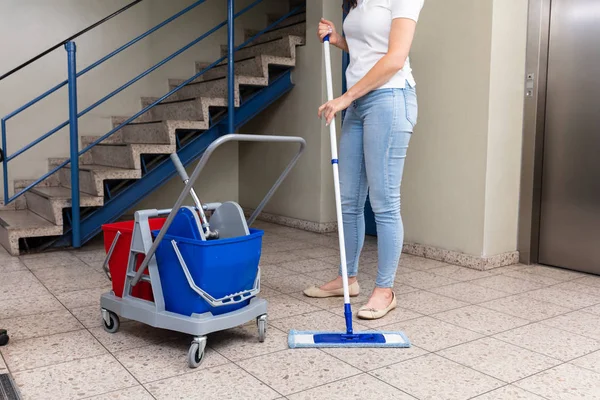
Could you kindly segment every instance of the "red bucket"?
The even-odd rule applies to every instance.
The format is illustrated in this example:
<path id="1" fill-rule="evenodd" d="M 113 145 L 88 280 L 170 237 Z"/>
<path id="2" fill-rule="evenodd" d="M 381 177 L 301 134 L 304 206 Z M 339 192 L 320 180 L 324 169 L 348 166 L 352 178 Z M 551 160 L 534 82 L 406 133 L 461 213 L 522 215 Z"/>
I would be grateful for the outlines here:
<path id="1" fill-rule="evenodd" d="M 113 291 L 117 297 L 122 297 L 123 293 L 130 248 L 134 225 L 134 221 L 127 221 L 103 225 L 102 229 L 104 233 L 104 246 L 107 254 L 118 232 L 121 232 L 111 256 L 108 262 L 110 273 L 112 277 L 112 283 Z M 151 283 L 140 281 L 137 285 L 132 288 L 132 296 L 149 301 L 153 301 L 153 297 Z M 149 220 L 150 231 L 160 230 L 166 220 L 165 218 L 155 218 Z M 138 254 L 136 262 L 136 272 L 144 260 L 144 255 Z M 144 272 L 148 276 L 148 269 Z"/>

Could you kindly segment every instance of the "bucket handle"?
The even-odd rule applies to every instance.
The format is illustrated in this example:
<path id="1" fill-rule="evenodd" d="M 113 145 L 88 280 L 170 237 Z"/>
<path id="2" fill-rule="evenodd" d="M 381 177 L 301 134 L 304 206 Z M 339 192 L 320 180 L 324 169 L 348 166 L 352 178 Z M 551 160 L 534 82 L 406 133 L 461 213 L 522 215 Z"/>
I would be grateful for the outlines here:
<path id="1" fill-rule="evenodd" d="M 121 235 L 121 231 L 117 231 L 116 235 L 110 247 L 106 257 L 103 263 L 102 268 L 109 280 L 112 281 L 112 277 L 110 271 L 108 267 L 108 264 L 110 260 L 115 249 L 117 242 Z"/>
<path id="2" fill-rule="evenodd" d="M 260 268 L 259 268 L 255 279 L 254 286 L 252 289 L 231 294 L 218 299 L 216 299 L 197 285 L 196 284 L 182 255 L 175 240 L 172 240 L 171 243 L 190 287 L 193 290 L 198 294 L 213 307 L 225 306 L 239 303 L 257 295 L 260 291 Z"/>

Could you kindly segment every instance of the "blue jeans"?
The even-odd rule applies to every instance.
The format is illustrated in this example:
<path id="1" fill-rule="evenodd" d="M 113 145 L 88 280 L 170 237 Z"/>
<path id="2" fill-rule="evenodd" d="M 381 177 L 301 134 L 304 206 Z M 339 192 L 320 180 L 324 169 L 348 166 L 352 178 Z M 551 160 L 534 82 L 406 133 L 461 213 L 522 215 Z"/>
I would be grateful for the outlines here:
<path id="1" fill-rule="evenodd" d="M 343 121 L 339 161 L 341 193 L 348 274 L 351 278 L 357 275 L 360 254 L 364 243 L 365 233 L 364 208 L 368 192 L 376 220 L 378 240 L 378 270 L 376 286 L 380 288 L 389 288 L 393 287 L 404 239 L 404 230 L 400 210 L 400 188 L 408 145 L 417 119 L 418 109 L 415 89 L 407 84 L 406 89 L 381 89 L 373 91 L 354 102 L 347 110 Z"/>

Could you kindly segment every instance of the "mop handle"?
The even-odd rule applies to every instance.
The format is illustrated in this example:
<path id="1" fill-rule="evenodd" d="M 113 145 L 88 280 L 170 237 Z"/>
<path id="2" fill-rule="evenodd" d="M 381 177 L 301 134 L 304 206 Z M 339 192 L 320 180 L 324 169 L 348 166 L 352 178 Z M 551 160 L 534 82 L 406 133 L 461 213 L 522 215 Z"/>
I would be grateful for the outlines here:
<path id="1" fill-rule="evenodd" d="M 207 218 L 205 214 L 204 209 L 200 201 L 193 188 L 189 191 L 198 210 L 199 210 L 201 222 L 204 229 L 206 233 L 210 232 L 210 226 Z M 186 186 L 190 178 L 189 177 L 180 159 L 176 153 L 171 153 L 170 157 L 178 173 Z"/>
<path id="2" fill-rule="evenodd" d="M 346 317 L 350 310 L 350 305 L 348 277 L 346 258 L 344 233 L 339 178 L 337 146 L 337 139 L 335 117 L 329 125 L 330 131 L 330 135 L 333 173 L 335 196 L 337 219 L 339 243 L 340 249 L 340 260 L 341 266 L 345 308 L 346 308 Z M 329 34 L 323 39 L 327 89 L 327 95 L 328 101 L 333 100 L 333 86 Z M 347 317 L 346 322 L 349 333 L 351 333 L 351 318 L 349 322 Z"/>

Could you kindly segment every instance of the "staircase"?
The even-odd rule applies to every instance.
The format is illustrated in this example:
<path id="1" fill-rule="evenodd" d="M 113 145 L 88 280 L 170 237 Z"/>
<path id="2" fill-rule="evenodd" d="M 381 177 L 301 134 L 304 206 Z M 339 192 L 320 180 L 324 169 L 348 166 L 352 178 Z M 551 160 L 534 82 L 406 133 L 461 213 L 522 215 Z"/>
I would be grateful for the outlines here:
<path id="1" fill-rule="evenodd" d="M 228 66 L 225 60 L 185 86 L 82 155 L 79 161 L 79 177 L 81 220 L 80 228 L 82 244 L 90 240 L 101 231 L 101 225 L 118 219 L 138 202 L 175 176 L 176 172 L 169 159 L 169 154 L 177 151 L 183 163 L 187 164 L 200 157 L 208 145 L 218 137 L 227 133 Z M 296 47 L 304 45 L 306 27 L 304 11 L 287 18 L 235 53 L 234 121 L 236 129 L 261 112 L 293 87 L 291 71 L 296 64 Z M 66 247 L 71 245 L 71 172 L 69 164 L 32 188 L 14 202 L 0 209 L 0 244 L 13 255 L 43 250 L 52 247 Z M 99 137 L 81 136 L 81 149 L 95 142 Z M 65 159 L 48 159 L 49 172 L 64 163 Z M 15 181 L 15 193 L 36 181 Z M 129 118 L 117 115 L 112 121 L 115 128 Z M 142 108 L 155 102 L 156 98 L 141 98 Z M 168 84 L 173 88 L 183 84 L 182 80 L 171 79 Z M 246 39 L 256 35 L 257 31 L 245 30 Z M 196 71 L 204 69 L 206 64 L 196 63 Z M 269 24 L 282 18 L 269 16 Z M 223 56 L 227 54 L 227 44 L 221 48 Z"/>

